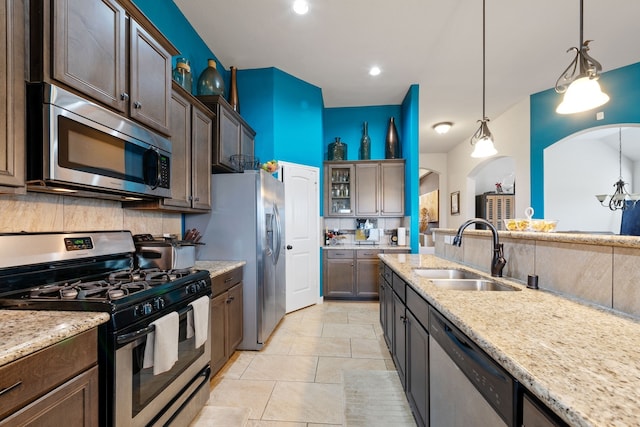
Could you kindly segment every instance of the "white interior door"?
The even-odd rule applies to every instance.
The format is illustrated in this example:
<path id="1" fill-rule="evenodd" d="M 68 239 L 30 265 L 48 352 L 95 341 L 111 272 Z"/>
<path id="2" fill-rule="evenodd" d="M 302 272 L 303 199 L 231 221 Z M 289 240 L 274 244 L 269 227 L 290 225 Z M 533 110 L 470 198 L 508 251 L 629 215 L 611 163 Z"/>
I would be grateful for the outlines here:
<path id="1" fill-rule="evenodd" d="M 286 276 L 286 312 L 288 313 L 316 303 L 319 298 L 320 238 L 319 215 L 319 168 L 284 162 L 279 162 L 279 177 L 284 182 L 285 202 Z"/>

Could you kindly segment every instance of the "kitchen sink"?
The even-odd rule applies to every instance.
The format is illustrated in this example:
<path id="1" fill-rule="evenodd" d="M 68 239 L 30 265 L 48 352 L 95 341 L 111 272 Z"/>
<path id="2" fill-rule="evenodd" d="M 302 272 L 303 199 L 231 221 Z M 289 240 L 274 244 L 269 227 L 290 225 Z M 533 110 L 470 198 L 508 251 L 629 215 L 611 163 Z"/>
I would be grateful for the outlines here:
<path id="1" fill-rule="evenodd" d="M 516 291 L 520 289 L 485 279 L 431 279 L 432 283 L 437 287 L 442 289 L 466 291 Z"/>
<path id="2" fill-rule="evenodd" d="M 456 269 L 414 269 L 414 272 L 418 275 L 430 279 L 481 279 L 482 277 L 478 274 L 462 270 Z"/>

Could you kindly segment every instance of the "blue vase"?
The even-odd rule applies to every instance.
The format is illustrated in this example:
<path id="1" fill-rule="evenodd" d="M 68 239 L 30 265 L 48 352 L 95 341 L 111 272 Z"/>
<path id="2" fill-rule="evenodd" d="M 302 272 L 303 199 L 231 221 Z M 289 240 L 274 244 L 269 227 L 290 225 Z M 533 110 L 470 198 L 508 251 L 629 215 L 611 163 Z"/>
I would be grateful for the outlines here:
<path id="1" fill-rule="evenodd" d="M 222 77 L 216 67 L 216 61 L 213 59 L 208 59 L 208 66 L 201 74 L 198 80 L 197 93 L 199 95 L 219 95 L 224 96 L 225 87 Z"/>
<path id="2" fill-rule="evenodd" d="M 363 124 L 363 135 L 361 139 L 360 152 L 360 160 L 370 160 L 370 146 L 371 142 L 368 133 L 368 123 L 365 121 Z"/>

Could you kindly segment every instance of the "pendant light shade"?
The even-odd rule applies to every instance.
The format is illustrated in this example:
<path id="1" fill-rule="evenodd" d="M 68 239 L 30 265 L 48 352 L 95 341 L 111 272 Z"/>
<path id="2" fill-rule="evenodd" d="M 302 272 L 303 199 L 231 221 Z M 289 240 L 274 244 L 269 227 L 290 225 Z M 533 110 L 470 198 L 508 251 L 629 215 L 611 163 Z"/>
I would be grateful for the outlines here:
<path id="1" fill-rule="evenodd" d="M 575 50 L 575 56 L 573 60 L 556 81 L 555 89 L 557 93 L 564 93 L 564 98 L 560 105 L 556 108 L 556 112 L 560 114 L 572 114 L 587 111 L 605 104 L 609 101 L 609 96 L 602 91 L 598 82 L 602 68 L 600 63 L 588 54 L 590 40 L 584 41 L 583 34 L 583 0 L 580 0 L 580 42 L 579 47 L 572 47 L 568 51 Z"/>
<path id="2" fill-rule="evenodd" d="M 586 76 L 577 79 L 572 82 L 566 90 L 563 100 L 556 109 L 556 112 L 560 114 L 569 114 L 587 111 L 605 104 L 610 100 L 609 96 L 602 92 L 601 88 L 597 80 Z"/>
<path id="3" fill-rule="evenodd" d="M 472 152 L 471 157 L 476 158 L 480 158 L 489 157 L 498 153 L 494 146 L 493 141 L 493 137 L 490 131 L 489 131 L 487 123 L 489 121 L 488 117 L 481 121 L 481 124 L 479 128 L 472 138 L 472 142 L 475 138 L 475 143 L 471 143 L 474 147 L 474 151 Z"/>
<path id="4" fill-rule="evenodd" d="M 494 146 L 492 135 L 488 128 L 487 124 L 489 121 L 485 114 L 485 90 L 485 65 L 486 61 L 485 48 L 485 0 L 483 0 L 482 25 L 482 38 L 483 42 L 482 51 L 482 76 L 483 80 L 482 87 L 483 96 L 482 103 L 482 109 L 483 119 L 479 120 L 480 126 L 469 141 L 474 149 L 471 155 L 474 158 L 479 158 L 488 157 L 496 154 L 497 152 Z"/>

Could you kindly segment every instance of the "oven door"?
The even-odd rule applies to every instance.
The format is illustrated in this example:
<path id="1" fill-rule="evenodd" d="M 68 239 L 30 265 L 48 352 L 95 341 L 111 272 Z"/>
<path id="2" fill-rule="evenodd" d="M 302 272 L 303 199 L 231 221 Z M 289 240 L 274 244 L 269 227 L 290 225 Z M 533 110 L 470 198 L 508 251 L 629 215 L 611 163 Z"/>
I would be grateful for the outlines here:
<path id="1" fill-rule="evenodd" d="M 199 395 L 200 401 L 204 398 L 198 410 L 204 405 L 209 394 L 208 379 L 209 381 L 210 345 L 208 340 L 196 350 L 194 337 L 187 338 L 187 314 L 191 307 L 179 311 L 179 333 L 178 360 L 170 370 L 157 375 L 153 375 L 153 367 L 143 368 L 144 355 L 148 333 L 152 331 L 147 325 L 127 333 L 117 335 L 116 341 L 132 341 L 120 345 L 115 352 L 115 384 L 112 409 L 112 415 L 116 426 L 129 426 L 164 425 L 174 417 L 180 416 L 176 413 L 189 404 L 188 400 L 198 391 L 204 390 Z M 155 319 L 150 319 L 148 323 Z"/>

